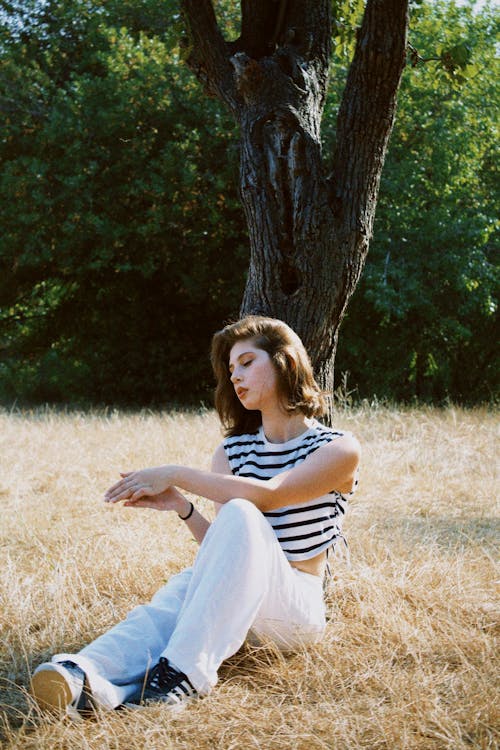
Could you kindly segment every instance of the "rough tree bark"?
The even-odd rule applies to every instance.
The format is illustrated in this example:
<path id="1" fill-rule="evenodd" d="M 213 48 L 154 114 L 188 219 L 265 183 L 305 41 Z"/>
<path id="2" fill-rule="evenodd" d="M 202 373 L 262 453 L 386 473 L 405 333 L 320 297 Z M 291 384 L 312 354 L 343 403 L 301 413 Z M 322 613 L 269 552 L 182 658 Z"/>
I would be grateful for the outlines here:
<path id="1" fill-rule="evenodd" d="M 331 47 L 331 0 L 241 0 L 241 35 L 235 42 L 226 42 L 219 29 L 211 0 L 181 0 L 188 30 L 187 62 L 209 94 L 217 96 L 232 110 L 241 132 L 240 192 L 250 235 L 250 266 L 241 312 L 272 315 L 288 322 L 299 334 L 311 353 L 318 380 L 329 391 L 333 391 L 333 368 L 339 326 L 363 268 L 371 236 L 381 173 L 395 114 L 397 93 L 406 56 L 408 16 L 408 0 L 368 0 L 338 115 L 336 149 L 331 162 L 326 164 L 321 152 L 320 125 L 326 95 Z"/>

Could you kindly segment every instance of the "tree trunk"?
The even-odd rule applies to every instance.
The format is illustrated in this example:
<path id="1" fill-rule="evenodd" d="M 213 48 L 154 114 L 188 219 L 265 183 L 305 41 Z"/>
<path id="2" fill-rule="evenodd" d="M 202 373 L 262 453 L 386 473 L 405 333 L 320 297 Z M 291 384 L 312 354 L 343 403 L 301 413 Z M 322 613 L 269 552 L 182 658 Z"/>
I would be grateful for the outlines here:
<path id="1" fill-rule="evenodd" d="M 330 0 L 242 0 L 242 26 L 240 39 L 229 44 L 222 40 L 210 0 L 184 0 L 183 5 L 190 32 L 189 64 L 210 92 L 220 97 L 232 109 L 241 131 L 240 191 L 250 235 L 250 268 L 240 313 L 266 314 L 286 320 L 304 340 L 321 386 L 332 393 L 335 353 L 339 326 L 363 268 L 371 236 L 379 183 L 396 107 L 396 96 L 405 60 L 408 0 L 368 0 L 338 117 L 336 149 L 328 178 L 321 151 L 320 126 L 328 79 L 331 27 Z"/>

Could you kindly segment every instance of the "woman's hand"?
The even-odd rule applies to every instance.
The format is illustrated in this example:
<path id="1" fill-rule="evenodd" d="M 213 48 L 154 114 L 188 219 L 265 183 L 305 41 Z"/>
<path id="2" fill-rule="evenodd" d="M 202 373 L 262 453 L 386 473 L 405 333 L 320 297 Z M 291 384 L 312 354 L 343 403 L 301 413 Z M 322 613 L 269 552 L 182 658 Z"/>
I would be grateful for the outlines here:
<path id="1" fill-rule="evenodd" d="M 149 508 L 162 511 L 174 511 L 181 515 L 186 515 L 190 509 L 190 502 L 174 487 L 169 487 L 164 492 L 151 496 L 146 496 L 135 501 L 131 499 L 124 502 L 124 507 L 145 508 Z"/>
<path id="2" fill-rule="evenodd" d="M 107 490 L 104 497 L 105 501 L 113 503 L 124 500 L 129 501 L 127 504 L 132 504 L 136 502 L 141 498 L 147 496 L 155 496 L 165 492 L 173 483 L 173 471 L 175 467 L 167 465 L 166 466 L 144 469 L 120 474 L 122 479 Z"/>

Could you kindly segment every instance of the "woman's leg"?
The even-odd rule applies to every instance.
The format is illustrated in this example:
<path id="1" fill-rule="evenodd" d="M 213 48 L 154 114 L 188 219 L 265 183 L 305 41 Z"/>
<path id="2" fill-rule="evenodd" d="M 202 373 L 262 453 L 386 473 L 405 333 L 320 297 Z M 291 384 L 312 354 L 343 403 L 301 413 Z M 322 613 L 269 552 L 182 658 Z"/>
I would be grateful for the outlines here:
<path id="1" fill-rule="evenodd" d="M 162 654 L 176 668 L 185 674 L 200 695 L 208 693 L 217 680 L 217 671 L 222 661 L 237 651 L 244 641 L 250 629 L 258 636 L 273 639 L 281 648 L 292 649 L 299 644 L 318 640 L 324 630 L 325 622 L 321 580 L 292 568 L 283 553 L 270 525 L 259 510 L 250 501 L 235 499 L 225 504 L 208 531 L 198 553 L 191 578 L 175 629 Z"/>
<path id="2" fill-rule="evenodd" d="M 114 708 L 137 694 L 145 675 L 163 656 L 177 669 L 186 675 L 199 694 L 207 694 L 217 681 L 217 670 L 223 661 L 238 650 L 250 630 L 258 637 L 273 640 L 280 648 L 293 649 L 297 645 L 318 640 L 325 626 L 321 579 L 293 569 L 286 559 L 269 524 L 259 510 L 249 501 L 237 499 L 225 504 L 210 527 L 200 548 L 193 568 L 173 577 L 153 598 L 150 604 L 135 608 L 126 619 L 76 654 L 56 654 L 53 662 L 72 661 L 85 672 L 93 698 L 104 707 Z"/>
<path id="3" fill-rule="evenodd" d="M 141 685 L 145 675 L 157 662 L 175 628 L 191 577 L 191 569 L 187 569 L 174 576 L 155 594 L 150 603 L 134 608 L 123 621 L 119 623 L 76 654 L 57 654 L 52 658 L 52 662 L 70 661 L 76 664 L 85 672 L 92 696 L 102 707 L 113 708 L 124 702 Z"/>

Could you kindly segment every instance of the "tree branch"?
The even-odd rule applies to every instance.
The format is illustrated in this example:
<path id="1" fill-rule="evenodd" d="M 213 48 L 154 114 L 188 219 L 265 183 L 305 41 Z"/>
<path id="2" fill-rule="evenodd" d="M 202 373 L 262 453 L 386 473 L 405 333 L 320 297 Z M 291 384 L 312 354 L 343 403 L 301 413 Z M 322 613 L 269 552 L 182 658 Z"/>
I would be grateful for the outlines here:
<path id="1" fill-rule="evenodd" d="M 187 64 L 205 88 L 209 94 L 218 96 L 233 109 L 238 99 L 238 95 L 234 81 L 233 69 L 229 61 L 230 53 L 229 47 L 223 37 L 219 28 L 211 0 L 181 0 L 181 6 L 187 27 L 189 37 L 187 47 Z"/>
<path id="2" fill-rule="evenodd" d="M 333 209 L 341 232 L 359 231 L 366 237 L 366 249 L 371 234 L 380 178 L 395 114 L 397 94 L 406 57 L 408 18 L 408 0 L 368 0 L 362 25 L 359 31 L 354 59 L 351 65 L 339 112 L 337 124 L 337 142 L 331 179 Z"/>
<path id="3" fill-rule="evenodd" d="M 234 51 L 244 51 L 249 57 L 257 59 L 273 53 L 283 16 L 286 10 L 287 0 L 241 0 L 241 36 L 234 46 Z"/>
<path id="4" fill-rule="evenodd" d="M 283 25 L 282 35 L 294 45 L 303 58 L 309 61 L 316 60 L 328 68 L 331 50 L 331 0 L 288 0 L 287 7 L 287 15 Z"/>
<path id="5" fill-rule="evenodd" d="M 298 53 L 307 60 L 316 57 L 329 59 L 330 43 L 330 3 L 326 0 L 245 0 L 241 0 L 242 30 L 240 39 L 234 43 L 234 51 L 243 51 L 250 57 L 256 59 L 271 55 L 277 47 L 293 46 Z"/>

